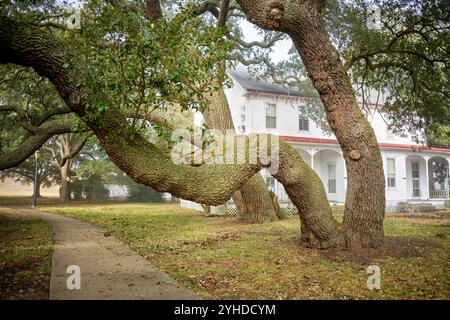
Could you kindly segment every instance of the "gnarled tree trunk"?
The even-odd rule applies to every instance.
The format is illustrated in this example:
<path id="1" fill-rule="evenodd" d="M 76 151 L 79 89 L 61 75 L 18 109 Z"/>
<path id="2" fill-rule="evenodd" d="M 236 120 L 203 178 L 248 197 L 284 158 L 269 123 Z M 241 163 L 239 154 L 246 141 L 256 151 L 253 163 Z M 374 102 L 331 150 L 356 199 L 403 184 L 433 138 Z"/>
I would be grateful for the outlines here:
<path id="1" fill-rule="evenodd" d="M 178 197 L 204 204 L 217 205 L 223 203 L 251 177 L 262 169 L 262 163 L 231 165 L 205 165 L 195 166 L 175 164 L 170 158 L 140 135 L 132 136 L 126 117 L 119 109 L 112 106 L 103 113 L 101 117 L 86 117 L 86 101 L 89 93 L 71 82 L 65 65 L 66 49 L 55 36 L 29 24 L 18 22 L 9 17 L 0 15 L 0 52 L 0 63 L 14 63 L 31 67 L 42 76 L 49 78 L 70 109 L 80 116 L 98 137 L 110 158 L 118 167 L 138 183 L 146 184 L 161 192 L 168 192 Z M 302 159 L 299 153 L 288 144 L 280 140 L 279 159 L 279 170 L 274 176 L 282 184 L 298 211 L 304 233 L 302 240 L 312 246 L 324 248 L 340 246 L 344 244 L 337 222 L 333 219 L 324 188 L 318 176 Z M 245 151 L 250 148 L 248 140 L 246 140 Z M 364 245 L 372 242 L 359 242 Z"/>
<path id="2" fill-rule="evenodd" d="M 313 19 L 304 25 L 302 32 L 292 33 L 295 45 L 299 51 L 315 87 L 319 93 L 326 112 L 328 121 L 338 140 L 342 149 L 347 169 L 348 183 L 344 215 L 344 225 L 346 241 L 349 247 L 379 247 L 384 239 L 383 223 L 385 208 L 385 184 L 382 160 L 375 133 L 357 103 L 350 79 L 343 69 L 336 50 L 331 43 L 324 26 L 320 19 Z"/>
<path id="3" fill-rule="evenodd" d="M 344 218 L 345 239 L 347 247 L 379 247 L 382 243 L 384 237 L 383 226 L 385 203 L 385 182 L 381 155 L 373 129 L 361 111 L 356 99 L 352 86 L 351 81 L 339 59 L 339 54 L 331 42 L 321 18 L 321 14 L 326 0 L 308 0 L 292 2 L 273 0 L 237 0 L 250 21 L 265 29 L 282 31 L 290 36 L 301 57 L 310 78 L 319 94 L 324 107 L 329 124 L 342 148 L 348 175 L 348 185 Z"/>
<path id="4" fill-rule="evenodd" d="M 70 171 L 72 162 L 70 158 L 69 160 L 66 161 L 64 165 L 60 167 L 60 171 L 61 181 L 59 190 L 60 198 L 60 202 L 65 203 L 70 201 L 71 200 L 70 193 Z"/>
<path id="5" fill-rule="evenodd" d="M 239 188 L 239 194 L 233 197 L 239 217 L 245 222 L 254 223 L 262 223 L 266 221 L 273 221 L 278 219 L 272 203 L 270 195 L 264 180 L 258 172 Z M 221 130 L 224 134 L 227 129 L 235 130 L 228 102 L 224 91 L 221 87 L 223 77 L 225 73 L 225 68 L 223 63 L 218 69 L 217 76 L 213 81 L 218 83 L 218 89 L 211 93 L 206 93 L 203 97 L 207 103 L 208 109 L 203 113 L 205 122 L 210 128 Z"/>

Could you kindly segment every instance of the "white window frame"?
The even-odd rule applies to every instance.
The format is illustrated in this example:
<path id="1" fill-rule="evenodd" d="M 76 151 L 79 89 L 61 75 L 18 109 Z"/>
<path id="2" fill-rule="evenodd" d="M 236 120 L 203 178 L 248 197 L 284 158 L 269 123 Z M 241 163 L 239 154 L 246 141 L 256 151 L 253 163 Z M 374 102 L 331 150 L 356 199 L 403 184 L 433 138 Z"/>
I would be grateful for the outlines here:
<path id="1" fill-rule="evenodd" d="M 301 106 L 299 106 L 298 109 L 298 130 L 301 132 L 309 132 L 310 130 L 310 123 L 309 118 L 301 114 L 301 110 L 300 112 Z M 300 125 L 301 121 L 303 121 L 303 125 L 305 122 L 307 125 L 307 129 L 302 129 Z"/>
<path id="2" fill-rule="evenodd" d="M 268 103 L 266 104 L 265 115 L 265 125 L 266 129 L 277 129 L 277 107 L 275 103 Z M 275 125 L 273 126 L 275 127 L 269 127 L 268 124 L 268 119 L 274 120 Z"/>
<path id="3" fill-rule="evenodd" d="M 422 195 L 421 186 L 420 167 L 420 163 L 418 160 L 415 160 L 411 161 L 411 171 L 412 183 L 411 181 L 412 187 L 412 197 L 415 198 L 420 198 Z M 417 172 L 417 177 L 414 177 L 414 173 Z M 414 187 L 415 183 L 417 183 L 417 188 Z M 417 170 L 413 167 L 415 167 L 416 164 L 417 166 Z"/>
<path id="4" fill-rule="evenodd" d="M 337 177 L 336 179 L 337 172 L 337 168 L 336 163 L 332 162 L 331 162 L 327 164 L 327 168 L 328 172 L 327 171 L 328 176 L 328 180 L 327 187 L 328 185 L 328 190 L 327 190 L 329 194 L 336 194 L 337 192 Z M 335 178 L 331 179 L 330 171 L 330 167 L 334 167 L 334 177 Z"/>
<path id="5" fill-rule="evenodd" d="M 271 191 L 275 192 L 276 186 L 276 182 L 274 177 L 272 176 L 266 176 L 265 179 L 267 188 Z"/>
<path id="6" fill-rule="evenodd" d="M 391 189 L 395 189 L 397 187 L 396 182 L 397 182 L 396 175 L 396 167 L 395 158 L 387 158 L 386 161 L 386 177 L 387 188 Z M 390 167 L 390 163 L 393 163 L 393 168 Z M 393 181 L 393 185 L 392 183 Z"/>
<path id="7" fill-rule="evenodd" d="M 241 107 L 240 114 L 240 129 L 244 134 L 246 131 L 246 105 L 242 105 Z"/>

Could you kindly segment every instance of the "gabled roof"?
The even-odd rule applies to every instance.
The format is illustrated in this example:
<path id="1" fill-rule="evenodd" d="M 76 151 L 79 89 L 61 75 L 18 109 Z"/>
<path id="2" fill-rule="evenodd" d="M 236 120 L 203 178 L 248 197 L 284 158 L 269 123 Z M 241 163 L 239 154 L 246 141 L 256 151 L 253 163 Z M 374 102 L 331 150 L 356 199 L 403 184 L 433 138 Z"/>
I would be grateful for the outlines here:
<path id="1" fill-rule="evenodd" d="M 233 78 L 241 87 L 247 91 L 258 93 L 266 93 L 278 95 L 298 96 L 303 97 L 306 95 L 302 92 L 296 87 L 292 87 L 284 86 L 274 83 L 271 79 L 257 79 L 253 76 L 248 73 L 245 68 L 229 69 L 228 72 L 229 76 Z"/>
<path id="2" fill-rule="evenodd" d="M 234 79 L 242 88 L 248 92 L 259 93 L 264 93 L 278 95 L 282 95 L 298 97 L 311 97 L 320 98 L 316 91 L 312 93 L 307 93 L 294 86 L 284 86 L 274 83 L 272 79 L 257 79 L 248 72 L 247 68 L 242 67 L 238 67 L 235 69 L 230 69 L 227 71 L 228 75 Z M 378 91 L 372 89 L 365 93 L 365 97 L 366 103 L 377 105 L 383 105 L 385 100 L 385 94 L 379 94 Z M 358 97 L 357 99 L 359 103 L 362 103 L 362 98 Z"/>

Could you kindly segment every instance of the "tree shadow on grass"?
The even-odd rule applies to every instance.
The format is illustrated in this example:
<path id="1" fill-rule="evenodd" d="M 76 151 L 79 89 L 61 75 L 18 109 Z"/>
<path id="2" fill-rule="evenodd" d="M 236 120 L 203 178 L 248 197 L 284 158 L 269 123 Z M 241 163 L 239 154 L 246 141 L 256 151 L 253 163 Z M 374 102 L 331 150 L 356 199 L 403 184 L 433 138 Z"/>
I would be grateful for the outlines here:
<path id="1" fill-rule="evenodd" d="M 358 249 L 330 249 L 321 251 L 321 256 L 327 260 L 336 261 L 343 261 L 366 265 L 378 260 L 389 259 L 401 259 L 419 257 L 424 257 L 430 255 L 443 246 L 432 240 L 426 240 L 408 237 L 390 237 L 386 237 L 382 247 L 375 249 L 370 248 Z"/>

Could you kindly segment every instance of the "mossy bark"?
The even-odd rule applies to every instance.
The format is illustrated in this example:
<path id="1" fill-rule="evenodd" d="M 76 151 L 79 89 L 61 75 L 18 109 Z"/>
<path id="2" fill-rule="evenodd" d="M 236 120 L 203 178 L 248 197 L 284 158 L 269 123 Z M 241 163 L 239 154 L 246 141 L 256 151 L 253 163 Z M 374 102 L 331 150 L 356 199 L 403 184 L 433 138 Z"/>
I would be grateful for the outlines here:
<path id="1" fill-rule="evenodd" d="M 277 218 L 268 189 L 261 175 L 259 172 L 245 182 L 239 190 L 239 194 L 233 197 L 239 216 L 243 221 L 251 223 L 260 223 L 277 220 Z M 211 80 L 217 84 L 217 89 L 213 92 L 206 93 L 203 97 L 206 102 L 208 107 L 203 114 L 205 122 L 211 128 L 220 130 L 225 134 L 225 130 L 235 130 L 227 98 L 221 85 L 225 72 L 224 63 L 218 67 L 216 77 Z"/>
<path id="2" fill-rule="evenodd" d="M 319 95 L 325 110 L 328 122 L 335 135 L 342 149 L 348 174 L 347 183 L 346 205 L 344 215 L 344 229 L 346 245 L 352 248 L 381 246 L 384 238 L 383 225 L 385 205 L 385 181 L 381 155 L 375 134 L 367 119 L 361 111 L 356 99 L 350 78 L 343 67 L 338 52 L 331 42 L 321 16 L 326 1 L 320 0 L 309 0 L 292 2 L 273 0 L 237 0 L 250 21 L 265 29 L 281 31 L 289 35 L 297 50 L 312 82 Z"/>
<path id="3" fill-rule="evenodd" d="M 229 199 L 246 181 L 263 168 L 261 163 L 252 164 L 248 163 L 237 165 L 205 165 L 195 166 L 175 164 L 167 155 L 139 135 L 134 135 L 125 117 L 119 109 L 112 107 L 105 111 L 101 117 L 86 117 L 86 99 L 89 94 L 86 90 L 80 89 L 71 82 L 65 64 L 65 50 L 55 36 L 28 24 L 23 24 L 5 16 L 0 16 L 0 53 L 0 63 L 14 63 L 31 67 L 42 76 L 49 78 L 70 109 L 79 115 L 92 130 L 100 140 L 110 159 L 122 170 L 135 181 L 152 187 L 157 191 L 170 193 L 178 197 L 209 205 L 220 205 Z M 308 245 L 321 248 L 338 247 L 344 244 L 337 222 L 333 219 L 324 188 L 318 176 L 302 159 L 299 153 L 288 144 L 280 140 L 278 171 L 273 175 L 282 184 L 297 209 L 305 235 L 301 238 Z M 244 150 L 249 149 L 248 139 Z"/>

